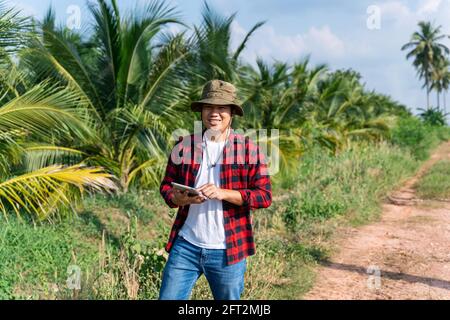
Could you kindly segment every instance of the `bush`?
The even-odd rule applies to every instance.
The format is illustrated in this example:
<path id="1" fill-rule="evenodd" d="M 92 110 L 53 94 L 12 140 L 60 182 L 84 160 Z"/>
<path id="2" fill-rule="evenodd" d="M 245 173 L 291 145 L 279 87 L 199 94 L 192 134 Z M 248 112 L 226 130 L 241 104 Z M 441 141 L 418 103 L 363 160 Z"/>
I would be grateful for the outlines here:
<path id="1" fill-rule="evenodd" d="M 445 113 L 437 108 L 431 108 L 426 110 L 424 109 L 418 109 L 422 111 L 419 115 L 423 121 L 426 125 L 435 126 L 445 126 L 446 124 L 446 116 L 450 114 L 446 113 Z"/>
<path id="2" fill-rule="evenodd" d="M 409 117 L 405 118 L 400 118 L 397 123 L 396 127 L 392 131 L 392 135 L 391 142 L 410 152 L 418 160 L 425 160 L 429 155 L 430 150 L 438 144 L 442 140 L 448 139 L 448 129 L 445 127 L 436 127 L 428 125 L 415 117 Z"/>

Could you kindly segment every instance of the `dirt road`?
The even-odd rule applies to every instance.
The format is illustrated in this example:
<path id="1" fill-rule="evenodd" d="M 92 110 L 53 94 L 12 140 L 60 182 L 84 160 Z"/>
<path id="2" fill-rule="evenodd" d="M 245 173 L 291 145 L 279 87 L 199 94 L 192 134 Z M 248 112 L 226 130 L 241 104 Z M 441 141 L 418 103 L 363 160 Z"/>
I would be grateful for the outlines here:
<path id="1" fill-rule="evenodd" d="M 389 203 L 383 204 L 383 213 L 379 222 L 362 227 L 348 230 L 337 241 L 338 252 L 326 263 L 319 268 L 315 285 L 303 298 L 308 299 L 443 299 L 450 300 L 450 201 L 423 201 L 416 198 L 412 186 L 426 170 L 441 159 L 450 159 L 450 142 L 440 146 L 414 177 L 407 181 L 402 188 L 391 195 Z"/>

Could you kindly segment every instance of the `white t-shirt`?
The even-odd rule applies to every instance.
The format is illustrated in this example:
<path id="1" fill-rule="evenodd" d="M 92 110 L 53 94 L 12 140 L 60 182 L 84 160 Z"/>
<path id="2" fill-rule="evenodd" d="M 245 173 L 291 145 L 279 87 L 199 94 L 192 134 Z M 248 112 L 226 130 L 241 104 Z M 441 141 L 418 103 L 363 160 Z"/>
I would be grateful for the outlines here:
<path id="1" fill-rule="evenodd" d="M 189 210 L 186 220 L 179 233 L 185 239 L 195 245 L 203 248 L 212 249 L 226 249 L 226 244 L 222 201 L 214 199 L 208 199 L 200 204 L 191 204 Z M 222 154 L 225 141 L 221 142 L 213 142 L 208 139 L 207 148 L 203 148 L 203 156 L 199 171 L 196 178 L 195 189 L 205 184 L 212 183 L 220 188 L 220 164 L 223 160 Z M 214 163 L 219 156 L 220 158 L 216 165 L 209 168 L 207 162 Z M 210 157 L 206 154 L 207 151 Z"/>

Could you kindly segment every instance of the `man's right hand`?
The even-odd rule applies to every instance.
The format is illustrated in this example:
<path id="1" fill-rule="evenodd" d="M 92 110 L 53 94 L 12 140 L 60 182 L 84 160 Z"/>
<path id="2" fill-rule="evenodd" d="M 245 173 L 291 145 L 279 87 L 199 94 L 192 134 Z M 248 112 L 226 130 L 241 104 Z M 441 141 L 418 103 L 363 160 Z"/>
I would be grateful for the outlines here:
<path id="1" fill-rule="evenodd" d="M 184 191 L 177 189 L 172 189 L 173 196 L 172 201 L 175 205 L 179 206 L 183 206 L 191 204 L 198 204 L 202 203 L 206 201 L 206 197 L 202 196 L 188 196 L 188 191 Z"/>

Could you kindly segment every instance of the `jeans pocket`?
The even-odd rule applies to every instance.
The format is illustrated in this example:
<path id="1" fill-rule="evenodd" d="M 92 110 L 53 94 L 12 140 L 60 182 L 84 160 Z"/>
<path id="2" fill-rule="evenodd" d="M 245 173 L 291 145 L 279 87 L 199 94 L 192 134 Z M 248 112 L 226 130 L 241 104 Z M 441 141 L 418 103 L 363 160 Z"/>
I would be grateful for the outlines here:
<path id="1" fill-rule="evenodd" d="M 178 235 L 177 235 L 174 240 L 173 243 L 171 251 L 171 253 L 174 252 L 178 252 L 180 240 L 180 236 Z"/>

